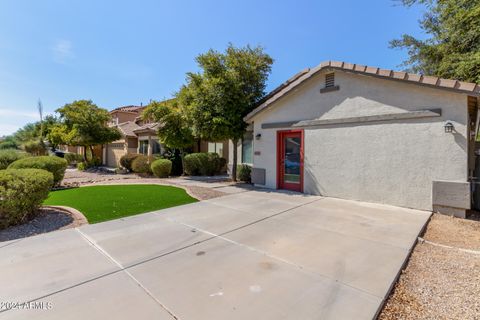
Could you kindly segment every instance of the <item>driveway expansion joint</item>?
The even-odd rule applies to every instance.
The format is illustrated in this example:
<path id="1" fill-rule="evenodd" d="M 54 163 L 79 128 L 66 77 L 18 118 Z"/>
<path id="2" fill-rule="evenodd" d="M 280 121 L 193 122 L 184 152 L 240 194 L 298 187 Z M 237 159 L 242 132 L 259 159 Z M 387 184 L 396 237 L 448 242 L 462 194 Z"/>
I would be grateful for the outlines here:
<path id="1" fill-rule="evenodd" d="M 115 264 L 122 271 L 140 287 L 145 293 L 165 310 L 169 314 L 174 318 L 172 319 L 178 320 L 179 318 L 168 308 L 149 291 L 145 286 L 130 273 L 127 269 L 123 267 L 121 263 L 114 258 L 106 251 L 102 248 L 96 244 L 96 242 L 87 235 L 77 228 L 74 229 L 92 246 L 96 249 L 103 255 Z"/>

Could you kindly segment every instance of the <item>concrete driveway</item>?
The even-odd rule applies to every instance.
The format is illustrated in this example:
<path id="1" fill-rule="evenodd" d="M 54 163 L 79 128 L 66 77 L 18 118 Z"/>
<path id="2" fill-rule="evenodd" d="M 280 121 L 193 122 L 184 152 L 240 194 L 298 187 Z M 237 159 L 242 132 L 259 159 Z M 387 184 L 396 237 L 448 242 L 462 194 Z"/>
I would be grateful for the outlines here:
<path id="1" fill-rule="evenodd" d="M 370 319 L 374 318 L 429 216 L 427 212 L 328 198 L 255 190 L 230 195 L 201 202 L 108 222 L 71 229 L 0 244 L 0 301 L 4 310 L 12 302 L 14 308 L 0 313 L 0 319 L 227 319 Z M 34 303 L 14 305 L 30 301 Z"/>

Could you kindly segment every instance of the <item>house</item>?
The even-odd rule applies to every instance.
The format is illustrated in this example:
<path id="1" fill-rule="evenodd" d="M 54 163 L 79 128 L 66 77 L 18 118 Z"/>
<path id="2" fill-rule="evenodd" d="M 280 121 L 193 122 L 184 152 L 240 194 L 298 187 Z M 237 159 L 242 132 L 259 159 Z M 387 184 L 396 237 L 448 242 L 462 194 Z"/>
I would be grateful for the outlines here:
<path id="1" fill-rule="evenodd" d="M 159 128 L 159 124 L 155 122 L 150 122 L 142 118 L 142 113 L 145 108 L 144 106 L 123 106 L 110 111 L 111 117 L 110 125 L 118 128 L 122 135 L 122 138 L 106 145 L 102 146 L 102 163 L 107 166 L 112 167 L 117 167 L 122 156 L 129 153 L 137 153 L 152 156 L 161 154 L 166 150 L 159 141 L 157 133 Z M 191 147 L 192 152 L 215 152 L 221 157 L 228 159 L 228 141 L 218 142 L 211 142 L 200 140 Z"/>
<path id="2" fill-rule="evenodd" d="M 129 153 L 137 153 L 152 156 L 157 154 L 161 154 L 163 150 L 157 136 L 158 127 L 158 123 L 151 123 L 144 121 L 141 114 L 146 107 L 140 106 L 123 106 L 110 111 L 111 117 L 110 125 L 117 127 L 123 138 L 103 146 L 103 150 L 102 163 L 107 166 L 112 167 L 117 167 L 122 156 Z"/>
<path id="3" fill-rule="evenodd" d="M 249 125 L 249 130 L 241 144 L 237 146 L 241 161 L 252 165 L 252 182 L 257 186 L 275 189 L 286 189 L 312 194 L 386 204 L 439 212 L 464 217 L 469 209 L 479 209 L 479 204 L 472 200 L 478 191 L 475 182 L 480 173 L 476 168 L 475 140 L 478 130 L 480 86 L 475 84 L 342 62 L 327 61 L 314 68 L 301 71 L 272 92 L 244 119 Z M 229 146 L 232 155 L 233 145 Z"/>

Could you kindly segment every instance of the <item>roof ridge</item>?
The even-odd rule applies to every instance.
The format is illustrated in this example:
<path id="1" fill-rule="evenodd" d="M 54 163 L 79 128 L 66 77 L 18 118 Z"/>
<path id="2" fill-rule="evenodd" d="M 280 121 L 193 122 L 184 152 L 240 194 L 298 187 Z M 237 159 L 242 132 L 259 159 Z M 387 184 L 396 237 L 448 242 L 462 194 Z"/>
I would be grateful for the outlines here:
<path id="1" fill-rule="evenodd" d="M 292 89 L 322 70 L 330 68 L 340 70 L 347 72 L 359 73 L 384 79 L 394 80 L 423 85 L 435 88 L 445 89 L 473 95 L 480 96 L 480 85 L 476 83 L 465 82 L 454 79 L 447 79 L 433 76 L 411 73 L 403 71 L 397 71 L 390 69 L 384 69 L 374 66 L 370 66 L 340 61 L 327 60 L 312 68 L 308 68 L 301 71 L 273 90 L 257 103 L 257 107 L 244 117 L 244 120 L 247 121 L 258 113 L 262 111 L 269 105 L 287 93 Z"/>

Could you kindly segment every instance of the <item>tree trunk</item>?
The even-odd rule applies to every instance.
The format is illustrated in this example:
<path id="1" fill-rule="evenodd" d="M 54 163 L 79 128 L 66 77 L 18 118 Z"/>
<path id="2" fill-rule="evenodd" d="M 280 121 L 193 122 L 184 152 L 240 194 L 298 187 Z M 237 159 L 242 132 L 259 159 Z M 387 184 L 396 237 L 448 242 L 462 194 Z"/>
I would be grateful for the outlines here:
<path id="1" fill-rule="evenodd" d="M 182 174 L 180 175 L 184 176 L 185 174 L 185 168 L 184 155 L 185 157 L 184 153 L 184 149 L 183 148 L 179 148 L 180 155 L 181 159 L 182 169 Z"/>
<path id="2" fill-rule="evenodd" d="M 232 139 L 233 147 L 233 154 L 232 173 L 232 179 L 235 183 L 237 180 L 237 154 L 238 148 L 237 143 L 238 145 L 238 139 Z"/>
<path id="3" fill-rule="evenodd" d="M 87 146 L 83 146 L 83 152 L 84 160 L 87 161 Z"/>

